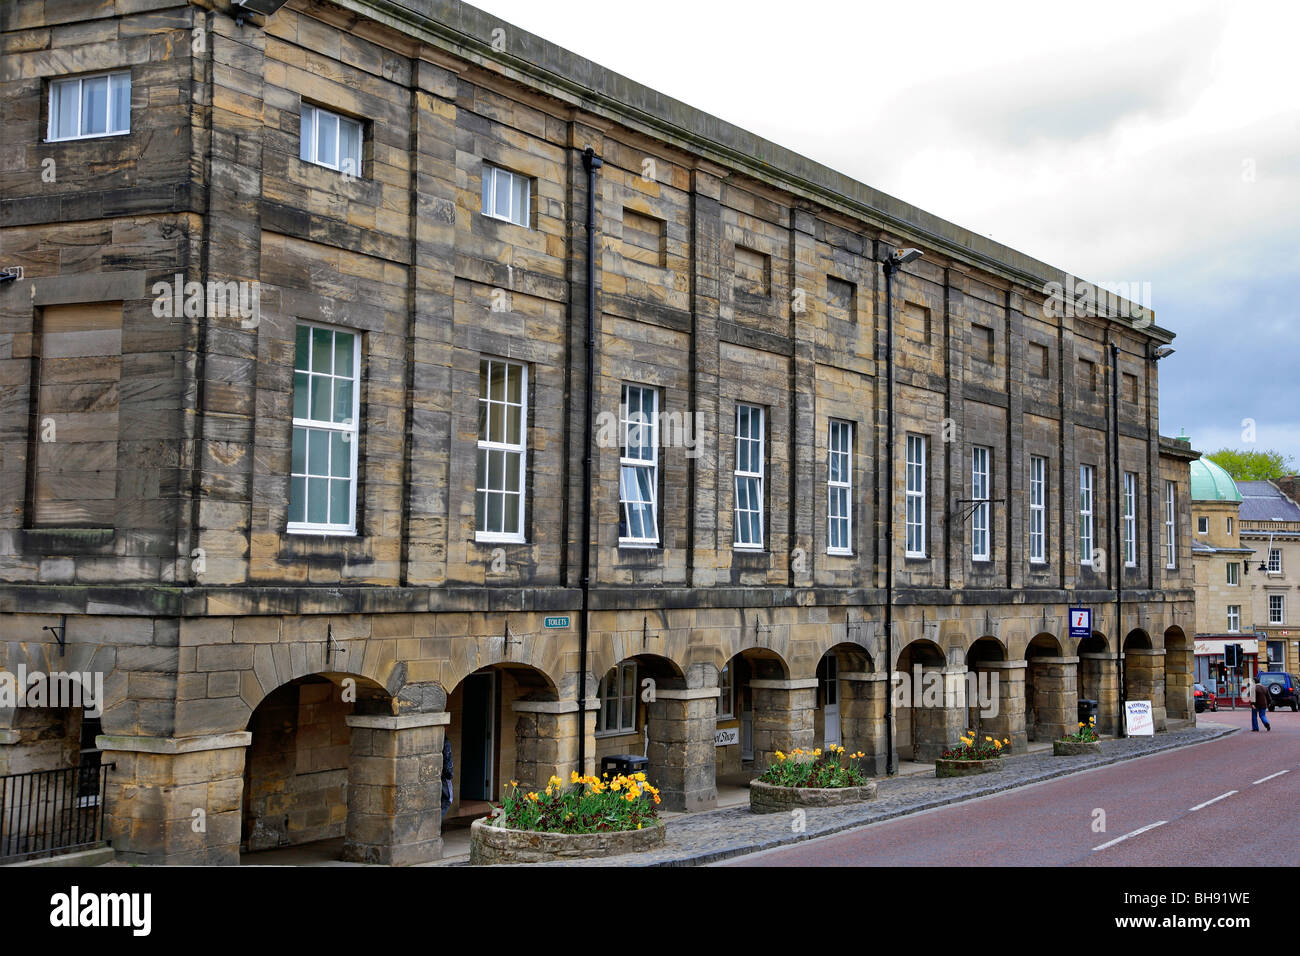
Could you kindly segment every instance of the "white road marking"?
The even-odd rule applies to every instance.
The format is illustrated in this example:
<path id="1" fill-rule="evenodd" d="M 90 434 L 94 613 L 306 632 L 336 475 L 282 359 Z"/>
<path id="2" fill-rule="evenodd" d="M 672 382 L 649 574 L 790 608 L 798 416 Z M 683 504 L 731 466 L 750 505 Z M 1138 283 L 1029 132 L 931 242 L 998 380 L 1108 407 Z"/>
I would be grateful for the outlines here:
<path id="1" fill-rule="evenodd" d="M 1190 808 L 1189 807 L 1189 812 L 1198 810 L 1238 793 L 1238 790 L 1232 790 L 1224 794 Z"/>
<path id="2" fill-rule="evenodd" d="M 1254 781 L 1252 785 L 1257 785 L 1280 776 L 1289 772 L 1289 770 L 1283 770 L 1255 781 Z"/>
<path id="3" fill-rule="evenodd" d="M 1169 821 L 1158 821 L 1158 822 L 1147 825 L 1113 840 L 1093 848 L 1094 852 L 1108 848 L 1128 839 L 1165 824 Z"/>

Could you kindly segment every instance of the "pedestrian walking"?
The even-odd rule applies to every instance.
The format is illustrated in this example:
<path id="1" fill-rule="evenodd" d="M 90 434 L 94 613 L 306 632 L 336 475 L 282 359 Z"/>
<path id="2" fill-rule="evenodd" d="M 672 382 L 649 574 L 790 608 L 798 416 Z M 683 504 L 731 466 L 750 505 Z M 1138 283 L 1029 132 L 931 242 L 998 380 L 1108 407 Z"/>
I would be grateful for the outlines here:
<path id="1" fill-rule="evenodd" d="M 444 742 L 442 752 L 441 790 L 441 809 L 442 817 L 445 818 L 453 800 L 452 782 L 454 773 L 452 750 L 449 739 L 444 736 Z"/>
<path id="2" fill-rule="evenodd" d="M 1254 686 L 1253 706 L 1251 711 L 1252 723 L 1252 732 L 1258 732 L 1258 722 L 1262 720 L 1266 731 L 1271 731 L 1271 726 L 1267 718 L 1267 711 L 1269 699 L 1268 689 L 1262 683 L 1256 682 Z"/>

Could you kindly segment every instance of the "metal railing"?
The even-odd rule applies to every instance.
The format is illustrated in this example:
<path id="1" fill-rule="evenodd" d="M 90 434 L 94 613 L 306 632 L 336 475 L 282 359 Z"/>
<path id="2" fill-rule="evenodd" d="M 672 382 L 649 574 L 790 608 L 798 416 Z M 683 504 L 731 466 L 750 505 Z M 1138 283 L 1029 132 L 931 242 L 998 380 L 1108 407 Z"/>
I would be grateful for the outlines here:
<path id="1" fill-rule="evenodd" d="M 97 755 L 83 755 L 81 765 L 73 767 L 0 776 L 0 863 L 10 863 L 90 847 L 103 842 L 103 804 L 108 771 L 115 765 L 101 763 Z"/>

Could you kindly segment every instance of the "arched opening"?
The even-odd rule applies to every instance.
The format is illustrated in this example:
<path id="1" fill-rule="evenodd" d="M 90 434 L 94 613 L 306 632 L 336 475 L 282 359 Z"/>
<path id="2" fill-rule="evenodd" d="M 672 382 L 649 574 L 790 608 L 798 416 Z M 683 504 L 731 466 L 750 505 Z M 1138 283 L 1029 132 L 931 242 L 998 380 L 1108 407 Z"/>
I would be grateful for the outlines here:
<path id="1" fill-rule="evenodd" d="M 719 803 L 727 803 L 735 796 L 734 789 L 746 787 L 751 779 L 764 770 L 777 750 L 787 751 L 799 746 L 813 747 L 813 736 L 811 722 L 802 743 L 791 743 L 788 708 L 783 706 L 790 691 L 779 685 L 790 684 L 788 667 L 778 653 L 765 648 L 750 648 L 734 655 L 719 671 L 719 692 L 717 698 L 715 772 Z"/>
<path id="2" fill-rule="evenodd" d="M 567 778 L 569 769 L 576 769 L 576 736 L 580 727 L 575 703 L 568 711 L 555 705 L 559 698 L 555 685 L 544 672 L 525 664 L 499 663 L 482 667 L 463 677 L 447 697 L 448 722 L 446 735 L 453 764 L 450 801 L 443 810 L 444 831 L 467 827 L 477 818 L 488 815 L 513 780 L 527 790 L 543 786 L 552 774 Z"/>
<path id="3" fill-rule="evenodd" d="M 858 759 L 858 765 L 869 774 L 884 773 L 887 754 L 885 712 L 888 686 L 883 672 L 877 672 L 873 659 L 860 645 L 845 642 L 828 649 L 818 662 L 816 709 L 814 713 L 814 739 L 824 747 L 830 745 L 844 746 L 846 753 L 864 752 L 865 757 Z"/>
<path id="4" fill-rule="evenodd" d="M 1065 662 L 1060 642 L 1051 633 L 1040 633 L 1030 640 L 1025 652 L 1025 718 L 1026 736 L 1029 741 L 1057 739 L 1072 730 L 1076 721 L 1078 692 L 1075 672 L 1076 664 Z"/>
<path id="5" fill-rule="evenodd" d="M 827 650 L 819 660 L 816 671 L 817 687 L 814 721 L 814 739 L 823 747 L 844 745 L 844 716 L 846 692 L 853 693 L 847 685 L 852 677 L 846 679 L 844 675 L 859 675 L 872 671 L 871 658 L 862 647 L 851 643 L 842 643 Z"/>
<path id="6" fill-rule="evenodd" d="M 1170 626 L 1164 633 L 1165 659 L 1165 690 L 1167 720 L 1195 721 L 1193 692 L 1194 674 L 1194 647 L 1180 627 Z"/>
<path id="7" fill-rule="evenodd" d="M 967 712 L 967 726 L 981 735 L 995 735 L 1000 738 L 1007 734 L 1009 715 L 1003 712 L 1001 696 L 1003 680 L 1009 677 L 998 665 L 1005 663 L 1007 659 L 1006 650 L 999 640 L 989 635 L 975 641 L 968 650 L 966 657 L 967 672 L 964 689 Z"/>
<path id="8" fill-rule="evenodd" d="M 389 692 L 365 677 L 334 673 L 304 676 L 273 689 L 254 709 L 246 726 L 252 737 L 245 753 L 241 820 L 240 852 L 252 855 L 243 862 L 258 863 L 257 852 L 314 843 L 322 857 L 337 859 L 342 853 L 348 818 L 348 789 L 352 750 L 352 730 L 346 718 L 363 711 L 392 713 Z"/>
<path id="9" fill-rule="evenodd" d="M 918 639 L 905 646 L 899 655 L 892 689 L 898 759 L 929 763 L 939 757 L 966 728 L 962 726 L 967 720 L 963 689 L 950 680 L 954 675 L 945 674 L 947 661 L 944 652 L 933 641 Z"/>
<path id="10" fill-rule="evenodd" d="M 1156 732 L 1164 731 L 1166 727 L 1165 692 L 1165 666 L 1163 649 L 1154 649 L 1149 633 L 1137 627 L 1127 634 L 1123 643 L 1123 684 L 1121 702 L 1144 701 L 1150 703 L 1152 723 Z"/>
<path id="11" fill-rule="evenodd" d="M 1076 676 L 1077 698 L 1079 702 L 1094 701 L 1098 704 L 1098 733 L 1115 734 L 1118 692 L 1115 656 L 1110 650 L 1107 638 L 1101 632 L 1093 631 L 1091 636 L 1080 640 L 1078 647 L 1079 662 Z"/>

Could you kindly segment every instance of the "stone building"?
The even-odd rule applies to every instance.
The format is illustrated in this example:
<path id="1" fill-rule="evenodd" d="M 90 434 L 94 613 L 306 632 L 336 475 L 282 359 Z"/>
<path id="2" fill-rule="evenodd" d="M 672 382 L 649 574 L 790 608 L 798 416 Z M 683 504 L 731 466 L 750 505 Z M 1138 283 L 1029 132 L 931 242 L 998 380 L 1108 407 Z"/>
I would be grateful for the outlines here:
<path id="1" fill-rule="evenodd" d="M 1197 680 L 1219 692 L 1225 690 L 1224 649 L 1225 645 L 1238 645 L 1243 652 L 1242 675 L 1253 676 L 1260 668 L 1255 637 L 1255 619 L 1250 594 L 1254 585 L 1250 575 L 1253 550 L 1242 542 L 1244 531 L 1239 514 L 1243 499 L 1237 484 L 1225 470 L 1211 459 L 1201 458 L 1191 463 L 1192 535 L 1192 553 L 1195 567 L 1196 601 L 1195 675 Z"/>
<path id="2" fill-rule="evenodd" d="M 408 864 L 440 855 L 438 780 L 444 736 L 455 755 L 455 816 L 479 811 L 510 779 L 532 784 L 614 753 L 644 753 L 670 808 L 713 806 L 718 774 L 760 769 L 774 751 L 836 738 L 881 774 L 891 759 L 931 759 L 975 721 L 1021 746 L 1073 727 L 1078 696 L 1100 699 L 1103 728 L 1114 728 L 1119 696 L 1152 699 L 1158 727 L 1191 717 L 1193 594 L 1187 445 L 1159 437 L 1156 347 L 1173 339 L 1149 312 L 1106 297 L 1059 295 L 1073 277 L 610 72 L 462 3 L 292 0 L 270 16 L 233 15 L 225 2 L 67 0 L 0 7 L 0 100 L 6 144 L 0 175 L 0 267 L 21 266 L 24 277 L 0 286 L 0 667 L 103 673 L 103 715 L 0 706 L 0 774 L 64 764 L 96 749 L 111 765 L 104 813 L 119 857 L 138 862 L 234 862 L 240 850 L 344 835 L 349 859 Z M 923 251 L 893 276 L 895 443 L 886 444 L 885 264 L 901 246 Z M 953 692 L 936 707 L 885 693 L 893 673 L 937 677 Z M 963 695 L 967 674 L 999 677 L 988 716 Z M 587 279 L 594 284 L 592 430 L 587 431 Z M 584 502 L 590 504 L 588 640 L 582 642 Z M 1119 475 L 1112 474 L 1111 370 L 1119 376 Z M 1069 607 L 1094 608 L 1093 636 L 1068 638 Z M 885 634 L 888 541 L 893 540 L 893 633 Z M 582 495 L 587 448 L 593 493 Z"/>
<path id="3" fill-rule="evenodd" d="M 1242 543 L 1253 547 L 1249 580 L 1249 604 L 1255 632 L 1259 639 L 1258 654 L 1262 669 L 1286 671 L 1300 675 L 1300 626 L 1296 626 L 1300 610 L 1300 533 L 1300 507 L 1296 503 L 1297 484 L 1295 476 L 1275 481 L 1237 481 L 1243 499 L 1239 510 Z"/>

